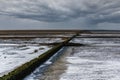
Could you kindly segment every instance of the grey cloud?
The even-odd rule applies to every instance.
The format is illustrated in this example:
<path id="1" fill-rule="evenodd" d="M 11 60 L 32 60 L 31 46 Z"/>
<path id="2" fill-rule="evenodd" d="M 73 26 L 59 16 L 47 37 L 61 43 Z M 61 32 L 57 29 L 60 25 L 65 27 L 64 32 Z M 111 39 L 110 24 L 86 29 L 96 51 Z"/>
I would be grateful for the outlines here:
<path id="1" fill-rule="evenodd" d="M 91 23 L 95 24 L 104 22 L 115 23 L 119 23 L 120 21 L 120 7 L 119 3 L 120 5 L 120 0 L 113 0 L 115 1 L 109 0 L 105 0 L 107 1 L 102 4 L 101 5 L 97 10 L 97 11 L 92 14 L 87 16 L 86 18 L 87 18 L 89 23 Z"/>
<path id="2" fill-rule="evenodd" d="M 69 20 L 83 17 L 87 20 L 85 21 L 94 24 L 105 22 L 119 23 L 120 21 L 120 0 L 0 0 L 0 14 L 3 15 L 7 15 L 19 18 L 31 19 L 40 21 L 51 22 L 60 22 Z"/>

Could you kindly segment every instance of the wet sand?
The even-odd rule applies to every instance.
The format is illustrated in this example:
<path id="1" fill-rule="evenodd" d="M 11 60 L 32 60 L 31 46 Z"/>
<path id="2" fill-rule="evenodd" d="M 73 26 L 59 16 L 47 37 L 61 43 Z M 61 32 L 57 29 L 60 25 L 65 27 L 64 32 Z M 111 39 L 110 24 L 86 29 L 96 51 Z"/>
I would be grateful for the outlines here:
<path id="1" fill-rule="evenodd" d="M 98 38 L 98 43 L 94 42 L 92 39 L 91 42 L 93 41 L 93 43 L 95 45 L 97 46 L 87 46 L 73 47 L 68 47 L 67 49 L 61 57 L 52 65 L 48 68 L 44 74 L 39 80 L 120 80 L 120 48 L 115 42 L 117 41 L 112 39 L 108 40 L 111 41 L 108 45 L 108 42 L 106 47 L 106 43 L 102 43 L 103 46 L 98 46 L 102 44 L 101 43 L 99 44 L 99 40 Z M 87 43 L 85 42 L 89 43 L 89 41 L 84 42 Z M 102 41 L 101 38 L 100 41 Z"/>

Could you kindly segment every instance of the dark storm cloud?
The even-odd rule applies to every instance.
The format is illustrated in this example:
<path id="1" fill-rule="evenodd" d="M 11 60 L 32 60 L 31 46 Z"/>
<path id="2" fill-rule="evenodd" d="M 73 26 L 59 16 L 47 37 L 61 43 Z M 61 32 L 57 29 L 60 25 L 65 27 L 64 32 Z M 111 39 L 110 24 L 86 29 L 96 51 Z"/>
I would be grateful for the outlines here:
<path id="1" fill-rule="evenodd" d="M 74 19 L 83 17 L 85 18 L 87 22 L 94 24 L 105 22 L 119 23 L 120 21 L 120 0 L 0 0 L 0 14 L 2 15 L 6 15 L 15 17 L 20 18 L 31 19 L 40 21 L 51 22 L 60 22 Z"/>

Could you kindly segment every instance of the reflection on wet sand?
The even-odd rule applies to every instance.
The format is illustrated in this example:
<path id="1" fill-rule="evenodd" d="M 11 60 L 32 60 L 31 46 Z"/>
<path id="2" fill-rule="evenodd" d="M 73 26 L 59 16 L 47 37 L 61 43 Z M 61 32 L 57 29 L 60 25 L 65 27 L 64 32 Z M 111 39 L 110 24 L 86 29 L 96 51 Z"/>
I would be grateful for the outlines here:
<path id="1" fill-rule="evenodd" d="M 67 65 L 65 64 L 69 64 L 68 63 L 66 59 L 66 56 L 69 56 L 72 51 L 73 50 L 68 48 L 63 54 L 54 64 L 49 67 L 43 75 L 43 76 L 40 77 L 40 80 L 59 80 L 60 79 L 60 75 L 64 73 L 65 71 L 66 69 L 67 71 Z"/>

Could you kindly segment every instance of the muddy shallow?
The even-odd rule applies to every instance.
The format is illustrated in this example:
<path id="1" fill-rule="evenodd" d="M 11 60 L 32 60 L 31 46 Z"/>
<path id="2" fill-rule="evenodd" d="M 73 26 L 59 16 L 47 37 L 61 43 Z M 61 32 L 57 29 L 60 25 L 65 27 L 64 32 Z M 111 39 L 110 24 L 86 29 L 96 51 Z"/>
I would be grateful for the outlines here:
<path id="1" fill-rule="evenodd" d="M 73 47 L 67 47 L 67 50 L 64 51 L 63 54 L 58 60 L 45 70 L 46 71 L 42 73 L 38 72 L 37 74 L 41 74 L 41 76 L 37 76 L 37 79 L 33 78 L 29 79 L 26 80 L 120 80 L 120 46 L 116 45 L 115 44 L 118 39 L 118 43 L 119 43 L 119 39 L 117 38 L 115 39 L 109 39 L 110 44 L 104 42 L 104 43 L 99 43 L 99 44 L 95 46 L 91 46 L 85 45 L 87 46 Z M 107 42 L 107 40 L 105 39 L 95 39 L 95 41 L 90 39 L 85 39 L 83 40 L 87 42 L 87 44 L 89 44 L 88 41 L 89 41 L 94 44 L 96 44 L 96 40 L 98 42 L 102 42 L 102 40 Z M 102 44 L 102 46 L 98 46 L 101 45 Z M 106 45 L 107 44 L 107 46 L 103 46 Z M 33 76 L 36 77 L 36 75 Z"/>

